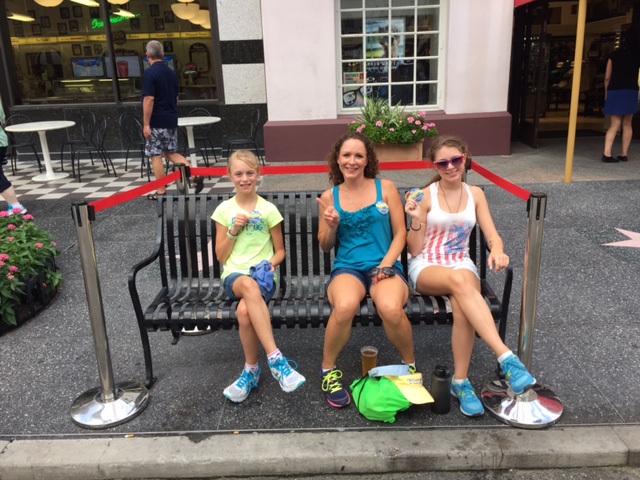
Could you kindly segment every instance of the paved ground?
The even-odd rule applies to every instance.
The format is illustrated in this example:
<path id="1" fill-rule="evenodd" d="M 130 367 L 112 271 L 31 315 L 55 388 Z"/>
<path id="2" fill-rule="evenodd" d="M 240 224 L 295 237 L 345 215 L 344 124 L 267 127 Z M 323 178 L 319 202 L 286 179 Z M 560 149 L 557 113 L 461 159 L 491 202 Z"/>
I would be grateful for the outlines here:
<path id="1" fill-rule="evenodd" d="M 265 374 L 259 389 L 241 406 L 225 401 L 221 390 L 236 377 L 242 366 L 242 355 L 235 331 L 183 338 L 174 347 L 168 333 L 151 334 L 157 381 L 148 408 L 137 418 L 108 430 L 90 431 L 74 425 L 68 411 L 76 397 L 99 383 L 70 199 L 29 200 L 24 202 L 41 226 L 50 230 L 63 252 L 58 260 L 65 282 L 57 301 L 37 318 L 0 338 L 0 478 L 208 478 L 237 475 L 381 474 L 386 472 L 620 466 L 640 465 L 640 413 L 634 387 L 639 384 L 640 297 L 635 293 L 640 264 L 640 249 L 602 245 L 628 239 L 619 229 L 639 233 L 640 154 L 624 164 L 600 163 L 601 139 L 578 139 L 572 184 L 564 183 L 564 141 L 554 140 L 538 150 L 515 144 L 512 156 L 476 158 L 478 163 L 511 182 L 548 196 L 532 368 L 539 382 L 558 393 L 566 409 L 560 424 L 541 432 L 506 427 L 488 415 L 471 421 L 455 410 L 443 417 L 417 406 L 399 415 L 395 425 L 369 423 L 354 409 L 332 410 L 323 399 L 318 373 L 323 334 L 321 330 L 276 330 L 277 342 L 287 356 L 297 360 L 308 382 L 300 391 L 286 395 Z M 126 281 L 130 265 L 150 253 L 155 239 L 154 203 L 141 199 L 99 213 L 92 225 L 115 381 L 143 381 L 142 353 Z M 509 319 L 508 345 L 517 349 L 527 218 L 525 202 L 471 172 L 468 182 L 485 185 L 492 212 L 516 271 Z M 436 363 L 452 364 L 447 327 L 416 327 L 417 360 L 426 376 Z M 379 347 L 381 364 L 398 362 L 381 329 L 356 329 L 340 361 L 348 383 L 359 371 L 359 347 L 367 343 Z M 325 188 L 325 175 L 264 177 L 262 191 Z M 469 377 L 478 388 L 493 378 L 494 360 L 488 348 L 478 341 Z M 384 172 L 400 186 L 422 185 L 429 172 Z"/>

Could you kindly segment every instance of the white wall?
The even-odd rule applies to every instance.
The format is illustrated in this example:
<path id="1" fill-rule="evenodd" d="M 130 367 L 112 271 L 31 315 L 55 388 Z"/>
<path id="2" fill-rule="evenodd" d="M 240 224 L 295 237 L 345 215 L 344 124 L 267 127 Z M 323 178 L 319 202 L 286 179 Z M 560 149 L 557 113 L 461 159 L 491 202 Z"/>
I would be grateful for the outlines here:
<path id="1" fill-rule="evenodd" d="M 333 0 L 262 0 L 262 10 L 268 114 L 271 121 L 309 120 L 335 118 L 337 114 L 336 90 L 336 80 L 335 13 Z"/>
<path id="2" fill-rule="evenodd" d="M 444 109 L 447 114 L 490 112 L 499 112 L 507 109 L 513 17 L 513 0 L 450 0 L 449 4 L 446 46 L 446 83 Z"/>
<path id="3" fill-rule="evenodd" d="M 336 9 L 334 0 L 262 0 L 262 18 L 265 55 L 265 70 L 269 119 L 275 121 L 335 119 L 337 115 L 336 62 Z M 442 0 L 442 4 L 448 4 L 448 14 L 442 18 L 447 24 L 444 42 L 446 73 L 444 111 L 449 114 L 495 112 L 506 111 L 507 105 L 514 0 Z"/>

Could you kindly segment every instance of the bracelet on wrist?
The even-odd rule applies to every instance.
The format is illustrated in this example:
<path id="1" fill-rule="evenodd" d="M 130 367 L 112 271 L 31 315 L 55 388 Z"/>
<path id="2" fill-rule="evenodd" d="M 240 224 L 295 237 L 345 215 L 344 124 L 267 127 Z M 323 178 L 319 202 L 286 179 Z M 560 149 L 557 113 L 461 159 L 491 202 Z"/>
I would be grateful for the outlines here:
<path id="1" fill-rule="evenodd" d="M 238 234 L 232 234 L 230 230 L 228 230 L 227 233 L 227 237 L 233 240 L 236 240 L 238 238 Z"/>
<path id="2" fill-rule="evenodd" d="M 416 231 L 420 231 L 423 225 L 427 225 L 426 224 L 425 222 L 420 222 L 419 224 L 420 226 L 416 229 L 417 228 L 413 228 L 413 222 L 411 222 L 410 225 L 411 230 Z"/>

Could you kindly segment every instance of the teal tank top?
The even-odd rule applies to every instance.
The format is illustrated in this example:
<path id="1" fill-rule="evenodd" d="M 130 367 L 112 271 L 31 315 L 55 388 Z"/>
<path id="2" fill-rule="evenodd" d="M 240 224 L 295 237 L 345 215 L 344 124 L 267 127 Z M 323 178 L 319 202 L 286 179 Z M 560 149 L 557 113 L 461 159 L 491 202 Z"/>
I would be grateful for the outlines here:
<path id="1" fill-rule="evenodd" d="M 376 203 L 355 212 L 348 212 L 343 210 L 340 205 L 339 186 L 332 187 L 335 201 L 334 206 L 341 217 L 337 232 L 337 252 L 334 262 L 333 269 L 342 268 L 349 268 L 365 272 L 379 265 L 387 253 L 393 238 L 389 209 L 383 198 L 381 180 L 375 178 L 377 196 Z M 394 263 L 398 268 L 402 268 L 399 260 Z"/>

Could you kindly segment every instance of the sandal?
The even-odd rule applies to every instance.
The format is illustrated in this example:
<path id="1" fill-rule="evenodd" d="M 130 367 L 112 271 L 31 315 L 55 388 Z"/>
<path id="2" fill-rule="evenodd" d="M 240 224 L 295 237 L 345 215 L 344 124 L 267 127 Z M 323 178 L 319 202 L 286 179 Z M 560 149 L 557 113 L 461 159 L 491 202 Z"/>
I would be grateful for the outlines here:
<path id="1" fill-rule="evenodd" d="M 195 194 L 198 194 L 203 190 L 204 186 L 204 178 L 200 176 L 194 178 L 194 183 L 195 187 L 194 190 Z"/>
<path id="2" fill-rule="evenodd" d="M 164 193 L 155 192 L 147 195 L 147 199 L 151 201 L 158 201 L 158 197 L 160 196 L 164 196 L 166 194 Z"/>

